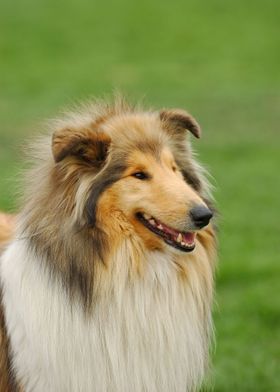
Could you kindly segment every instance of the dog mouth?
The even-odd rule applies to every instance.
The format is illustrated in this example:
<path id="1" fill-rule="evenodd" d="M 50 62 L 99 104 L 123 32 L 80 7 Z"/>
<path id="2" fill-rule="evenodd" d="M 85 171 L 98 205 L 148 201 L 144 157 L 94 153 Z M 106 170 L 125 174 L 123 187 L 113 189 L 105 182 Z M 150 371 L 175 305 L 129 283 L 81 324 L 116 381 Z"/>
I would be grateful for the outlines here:
<path id="1" fill-rule="evenodd" d="M 196 233 L 192 232 L 182 232 L 168 226 L 157 219 L 145 213 L 138 212 L 136 215 L 139 221 L 147 228 L 158 236 L 162 238 L 165 243 L 181 251 L 186 252 L 190 252 L 194 250 L 195 246 L 195 239 Z"/>

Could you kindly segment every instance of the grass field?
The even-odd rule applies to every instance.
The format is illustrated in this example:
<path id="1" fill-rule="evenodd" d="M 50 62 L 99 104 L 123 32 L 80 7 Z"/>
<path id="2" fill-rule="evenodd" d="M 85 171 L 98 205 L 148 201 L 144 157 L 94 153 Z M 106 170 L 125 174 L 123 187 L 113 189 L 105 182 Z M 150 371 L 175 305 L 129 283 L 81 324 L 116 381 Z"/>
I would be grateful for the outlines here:
<path id="1" fill-rule="evenodd" d="M 134 99 L 141 98 L 154 106 L 177 106 L 188 108 L 199 120 L 203 129 L 203 140 L 194 142 L 202 161 L 206 163 L 215 180 L 216 196 L 220 213 L 220 259 L 217 277 L 217 293 L 215 315 L 217 342 L 213 360 L 213 390 L 217 392 L 280 391 L 280 298 L 279 294 L 280 260 L 279 220 L 280 92 L 280 27 L 279 23 L 280 3 L 275 0 L 259 1 L 192 0 L 188 1 L 144 0 L 138 3 L 127 0 L 97 3 L 90 0 L 70 1 L 39 0 L 11 1 L 1 0 L 0 12 L 0 208 L 8 210 L 15 208 L 16 178 L 20 170 L 20 147 L 30 135 L 35 134 L 40 130 L 40 120 L 54 115 L 63 107 L 84 98 L 111 92 L 113 88 L 119 88 Z"/>

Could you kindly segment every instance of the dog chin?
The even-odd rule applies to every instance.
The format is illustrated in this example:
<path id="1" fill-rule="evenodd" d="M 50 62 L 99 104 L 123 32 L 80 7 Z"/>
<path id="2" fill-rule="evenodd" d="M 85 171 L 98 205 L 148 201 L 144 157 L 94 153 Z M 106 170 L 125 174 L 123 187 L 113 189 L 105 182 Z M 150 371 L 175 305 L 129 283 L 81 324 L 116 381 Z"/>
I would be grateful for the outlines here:
<path id="1" fill-rule="evenodd" d="M 185 254 L 189 254 L 194 252 L 196 247 L 196 246 L 194 243 L 191 248 L 187 249 L 183 249 L 169 244 L 164 241 L 164 249 L 170 253 L 174 254 L 178 256 L 181 256 Z"/>

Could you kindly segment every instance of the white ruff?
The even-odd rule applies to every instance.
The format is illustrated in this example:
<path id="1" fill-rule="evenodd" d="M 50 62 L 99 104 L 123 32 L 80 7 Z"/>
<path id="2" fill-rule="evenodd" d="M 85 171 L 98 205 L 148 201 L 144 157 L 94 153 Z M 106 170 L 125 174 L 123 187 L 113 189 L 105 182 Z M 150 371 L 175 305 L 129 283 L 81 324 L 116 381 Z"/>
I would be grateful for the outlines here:
<path id="1" fill-rule="evenodd" d="M 3 256 L 1 264 L 1 272 L 8 331 L 11 339 L 14 365 L 19 378 L 25 387 L 25 392 L 180 392 L 192 391 L 199 385 L 203 376 L 207 360 L 208 333 L 211 328 L 210 307 L 211 299 L 203 286 L 203 281 L 195 267 L 195 252 L 185 261 L 190 263 L 188 280 L 182 279 L 171 260 L 171 254 L 155 252 L 146 255 L 146 269 L 142 277 L 128 278 L 129 244 L 124 245 L 110 262 L 115 266 L 107 278 L 111 280 L 111 290 L 96 300 L 92 315 L 86 316 L 78 302 L 71 303 L 60 284 L 50 277 L 40 261 L 33 255 L 27 252 L 25 240 L 13 243 Z M 205 254 L 201 263 L 209 263 Z M 203 251 L 199 243 L 196 247 Z"/>

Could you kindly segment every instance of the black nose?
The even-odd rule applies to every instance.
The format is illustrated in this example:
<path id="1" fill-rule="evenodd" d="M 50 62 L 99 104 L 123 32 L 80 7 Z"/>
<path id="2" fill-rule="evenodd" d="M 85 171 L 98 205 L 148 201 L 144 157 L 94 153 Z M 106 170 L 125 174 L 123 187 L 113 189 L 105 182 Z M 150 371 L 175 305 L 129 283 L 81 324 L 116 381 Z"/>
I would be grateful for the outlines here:
<path id="1" fill-rule="evenodd" d="M 190 211 L 190 215 L 194 223 L 197 228 L 202 228 L 208 224 L 213 215 L 213 214 L 207 207 L 203 206 L 194 206 Z"/>

